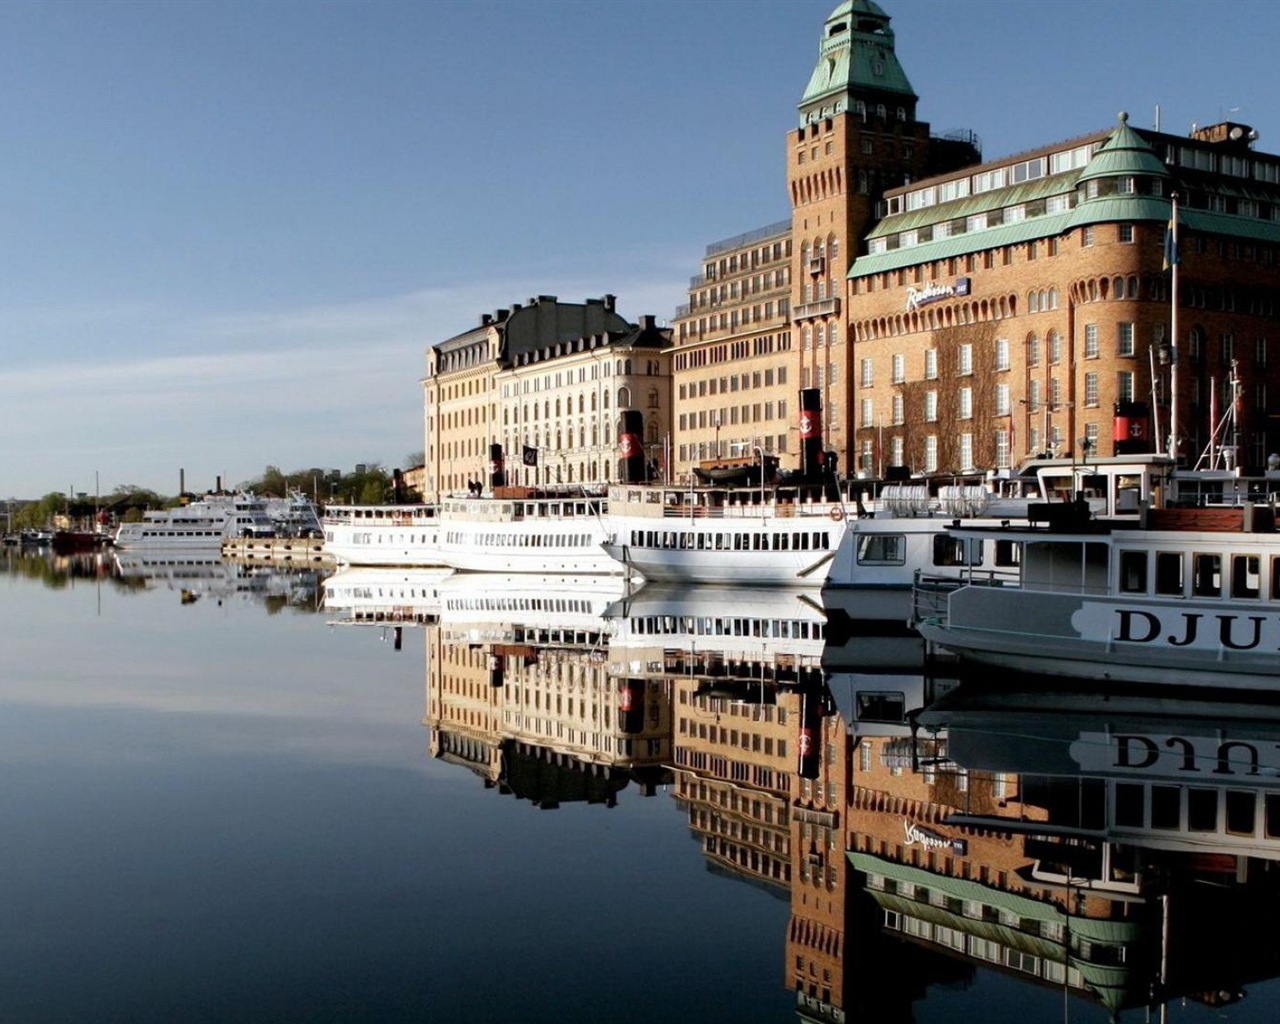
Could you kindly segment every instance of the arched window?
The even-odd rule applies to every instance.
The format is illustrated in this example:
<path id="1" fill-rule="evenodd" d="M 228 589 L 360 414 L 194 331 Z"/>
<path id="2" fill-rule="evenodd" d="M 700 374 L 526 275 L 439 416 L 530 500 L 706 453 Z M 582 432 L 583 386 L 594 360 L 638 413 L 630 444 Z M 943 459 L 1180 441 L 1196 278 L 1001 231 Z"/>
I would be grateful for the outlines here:
<path id="1" fill-rule="evenodd" d="M 1035 313 L 1039 311 L 1039 304 L 1037 292 L 1033 291 L 1028 294 L 1028 313 Z"/>
<path id="2" fill-rule="evenodd" d="M 656 409 L 659 407 L 659 393 L 657 389 L 652 389 L 649 391 L 648 404 L 649 408 Z"/>
<path id="3" fill-rule="evenodd" d="M 835 346 L 839 340 L 839 325 L 835 322 L 831 322 L 828 327 L 828 342 L 829 346 Z"/>
<path id="4" fill-rule="evenodd" d="M 1058 306 L 1058 295 L 1056 287 L 1051 287 L 1048 292 L 1048 309 L 1052 310 L 1056 310 Z"/>
<path id="5" fill-rule="evenodd" d="M 629 408 L 631 403 L 630 394 L 630 389 L 626 387 L 620 387 L 617 393 L 617 405 L 619 409 Z"/>

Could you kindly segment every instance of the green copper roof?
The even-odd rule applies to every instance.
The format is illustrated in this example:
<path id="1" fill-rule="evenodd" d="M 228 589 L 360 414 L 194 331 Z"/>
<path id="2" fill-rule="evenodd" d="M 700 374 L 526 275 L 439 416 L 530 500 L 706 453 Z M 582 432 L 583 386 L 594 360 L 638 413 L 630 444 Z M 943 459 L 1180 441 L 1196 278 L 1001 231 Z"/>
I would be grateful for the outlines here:
<path id="1" fill-rule="evenodd" d="M 916 96 L 896 56 L 894 34 L 889 25 L 890 19 L 879 6 L 870 0 L 847 0 L 834 10 L 825 23 L 818 61 L 799 105 L 803 124 L 805 114 L 816 106 L 838 112 L 850 109 L 847 97 L 870 98 L 874 103 L 876 95 L 889 93 L 908 97 L 914 101 Z"/>
<path id="2" fill-rule="evenodd" d="M 945 238 L 875 254 L 859 255 L 853 262 L 846 277 L 852 279 L 922 263 L 940 260 L 1060 234 L 1069 227 L 1070 212 L 1042 216 L 1011 224 L 962 233 Z"/>
<path id="3" fill-rule="evenodd" d="M 1096 149 L 1092 157 L 1080 175 L 1079 182 L 1105 177 L 1132 176 L 1152 176 L 1166 180 L 1172 177 L 1163 162 L 1144 138 L 1127 125 L 1128 115 L 1122 112 L 1118 119 L 1118 126 L 1105 143 Z"/>
<path id="4" fill-rule="evenodd" d="M 1091 224 L 1114 222 L 1129 222 L 1150 221 L 1167 222 L 1171 212 L 1171 204 L 1169 198 L 1126 194 L 1082 200 L 1072 212 L 1072 216 L 1066 230 Z"/>

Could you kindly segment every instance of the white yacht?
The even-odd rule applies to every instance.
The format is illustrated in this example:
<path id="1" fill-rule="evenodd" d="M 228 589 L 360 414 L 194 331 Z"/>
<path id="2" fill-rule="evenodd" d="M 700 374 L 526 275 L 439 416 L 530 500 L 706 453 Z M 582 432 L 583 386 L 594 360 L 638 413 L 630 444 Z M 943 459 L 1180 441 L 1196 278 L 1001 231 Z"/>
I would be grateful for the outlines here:
<path id="1" fill-rule="evenodd" d="M 223 542 L 243 538 L 274 536 L 275 526 L 267 511 L 265 500 L 248 493 L 209 494 L 200 499 L 175 508 L 146 512 L 142 521 L 122 523 L 115 535 L 115 546 L 121 549 L 205 549 L 219 552 Z"/>
<path id="2" fill-rule="evenodd" d="M 375 506 L 333 505 L 325 507 L 322 523 L 325 552 L 341 564 L 377 567 L 443 567 L 439 551 L 439 519 L 437 506 L 429 504 Z"/>

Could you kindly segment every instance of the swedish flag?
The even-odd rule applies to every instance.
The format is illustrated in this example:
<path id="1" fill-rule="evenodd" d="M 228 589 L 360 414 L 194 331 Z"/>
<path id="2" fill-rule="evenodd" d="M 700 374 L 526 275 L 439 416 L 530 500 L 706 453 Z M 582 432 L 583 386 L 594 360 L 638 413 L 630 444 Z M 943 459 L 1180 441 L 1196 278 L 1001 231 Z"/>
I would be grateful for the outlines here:
<path id="1" fill-rule="evenodd" d="M 1164 245 L 1163 269 L 1167 271 L 1178 263 L 1179 257 L 1176 236 L 1175 220 L 1171 217 L 1167 224 Z"/>

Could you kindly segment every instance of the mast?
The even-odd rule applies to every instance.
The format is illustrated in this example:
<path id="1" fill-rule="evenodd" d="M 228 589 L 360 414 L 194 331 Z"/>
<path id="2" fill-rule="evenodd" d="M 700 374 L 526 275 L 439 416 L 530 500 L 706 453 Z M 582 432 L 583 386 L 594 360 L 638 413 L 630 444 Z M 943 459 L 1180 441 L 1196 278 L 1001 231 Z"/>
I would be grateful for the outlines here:
<path id="1" fill-rule="evenodd" d="M 1170 427 L 1168 451 L 1175 464 L 1179 456 L 1179 395 L 1178 382 L 1179 370 L 1178 347 L 1178 273 L 1179 256 L 1177 240 L 1178 218 L 1178 196 L 1175 191 L 1171 196 L 1171 215 L 1166 235 L 1164 262 L 1166 268 L 1171 270 L 1171 336 L 1170 359 Z"/>

